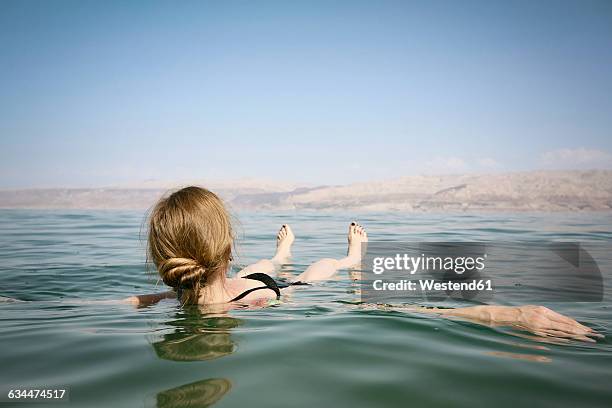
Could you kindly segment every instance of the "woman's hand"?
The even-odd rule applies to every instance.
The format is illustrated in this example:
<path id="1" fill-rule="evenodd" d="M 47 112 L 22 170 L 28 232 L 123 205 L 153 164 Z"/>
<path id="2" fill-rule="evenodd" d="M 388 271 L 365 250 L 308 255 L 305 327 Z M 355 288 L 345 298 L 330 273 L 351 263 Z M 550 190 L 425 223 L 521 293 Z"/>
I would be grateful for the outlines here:
<path id="1" fill-rule="evenodd" d="M 455 309 L 447 309 L 444 314 L 450 316 L 462 317 L 495 325 L 506 326 L 510 326 L 529 331 L 539 336 L 545 337 L 568 338 L 590 342 L 596 342 L 592 337 L 604 338 L 604 336 L 568 317 L 553 311 L 543 306 L 527 305 L 518 307 L 500 306 L 479 306 Z"/>
<path id="2" fill-rule="evenodd" d="M 515 307 L 518 311 L 518 317 L 514 325 L 520 328 L 530 331 L 539 336 L 548 337 L 571 338 L 589 342 L 596 342 L 590 337 L 597 337 L 602 338 L 603 336 L 592 329 L 584 325 L 569 317 L 565 316 L 543 306 L 526 305 L 526 306 Z"/>

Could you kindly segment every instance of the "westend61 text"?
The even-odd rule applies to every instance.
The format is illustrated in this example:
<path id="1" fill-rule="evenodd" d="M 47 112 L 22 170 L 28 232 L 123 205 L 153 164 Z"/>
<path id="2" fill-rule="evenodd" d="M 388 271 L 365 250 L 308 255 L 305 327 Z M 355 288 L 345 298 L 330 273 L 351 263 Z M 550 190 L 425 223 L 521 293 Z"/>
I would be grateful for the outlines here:
<path id="1" fill-rule="evenodd" d="M 484 279 L 461 282 L 456 282 L 450 281 L 440 282 L 430 279 L 426 280 L 422 279 L 417 281 L 418 282 L 403 279 L 398 281 L 391 281 L 375 280 L 372 284 L 375 291 L 414 291 L 418 290 L 427 291 L 472 291 L 476 290 L 481 291 L 485 290 L 492 291 L 493 289 L 492 283 L 490 279 L 482 280 Z"/>

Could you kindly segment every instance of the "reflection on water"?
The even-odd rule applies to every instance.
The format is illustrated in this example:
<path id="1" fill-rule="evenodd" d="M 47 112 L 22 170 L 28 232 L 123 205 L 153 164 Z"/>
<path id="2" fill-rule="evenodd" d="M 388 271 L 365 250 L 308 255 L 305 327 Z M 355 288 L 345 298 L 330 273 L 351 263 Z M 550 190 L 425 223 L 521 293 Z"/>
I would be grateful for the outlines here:
<path id="1" fill-rule="evenodd" d="M 158 357 L 168 360 L 177 361 L 198 361 L 215 359 L 233 353 L 235 349 L 230 330 L 242 324 L 241 320 L 225 315 L 208 315 L 196 306 L 183 308 L 175 319 L 165 323 L 172 328 L 172 332 L 154 336 L 151 340 L 152 345 Z"/>
<path id="2" fill-rule="evenodd" d="M 490 351 L 485 354 L 492 356 L 510 358 L 519 360 L 523 360 L 535 362 L 545 363 L 549 363 L 552 361 L 549 357 L 529 354 L 514 353 L 508 352 L 494 351 Z"/>
<path id="3" fill-rule="evenodd" d="M 231 354 L 235 351 L 235 345 L 231 337 L 231 330 L 242 324 L 240 319 L 233 318 L 228 315 L 210 314 L 203 307 L 197 306 L 183 307 L 176 315 L 174 319 L 165 323 L 172 331 L 150 339 L 156 355 L 162 359 L 181 362 L 211 360 Z M 215 403 L 225 395 L 231 388 L 231 382 L 224 378 L 209 378 L 166 390 L 158 393 L 156 399 L 158 407 L 207 407 Z"/>
<path id="4" fill-rule="evenodd" d="M 231 388 L 231 382 L 224 378 L 211 378 L 184 385 L 178 387 L 163 391 L 157 394 L 157 407 L 163 408 L 204 407 L 211 406 L 222 398 Z"/>

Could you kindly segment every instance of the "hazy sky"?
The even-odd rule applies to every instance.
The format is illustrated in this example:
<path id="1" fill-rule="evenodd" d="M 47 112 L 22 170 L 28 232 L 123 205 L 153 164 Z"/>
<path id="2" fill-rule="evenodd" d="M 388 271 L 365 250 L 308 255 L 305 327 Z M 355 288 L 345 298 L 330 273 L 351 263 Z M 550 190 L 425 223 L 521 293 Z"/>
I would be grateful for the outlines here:
<path id="1" fill-rule="evenodd" d="M 43 186 L 99 186 L 153 179 L 238 179 L 247 177 L 327 184 L 419 174 L 518 170 L 546 168 L 612 168 L 612 1 L 577 1 L 348 1 L 344 2 L 286 1 L 155 2 L 151 1 L 0 1 L 0 188 Z"/>

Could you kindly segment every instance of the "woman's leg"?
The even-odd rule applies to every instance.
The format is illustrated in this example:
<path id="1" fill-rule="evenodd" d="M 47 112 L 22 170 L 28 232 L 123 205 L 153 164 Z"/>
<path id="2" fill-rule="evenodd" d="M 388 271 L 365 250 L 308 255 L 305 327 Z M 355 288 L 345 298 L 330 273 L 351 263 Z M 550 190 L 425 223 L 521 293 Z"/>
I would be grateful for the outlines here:
<path id="1" fill-rule="evenodd" d="M 293 232 L 288 224 L 281 225 L 281 227 L 277 235 L 277 247 L 275 255 L 270 259 L 266 259 L 260 260 L 253 264 L 247 266 L 236 274 L 237 277 L 241 277 L 253 273 L 264 273 L 269 274 L 274 273 L 277 268 L 287 262 L 291 255 L 291 246 L 295 239 Z"/>
<path id="2" fill-rule="evenodd" d="M 345 269 L 356 265 L 361 262 L 362 248 L 362 243 L 367 243 L 367 233 L 363 227 L 354 222 L 350 224 L 348 232 L 348 247 L 347 256 L 341 259 L 334 259 L 330 258 L 322 259 L 312 264 L 301 274 L 294 280 L 298 282 L 311 282 L 329 279 L 334 276 L 339 269 Z"/>

